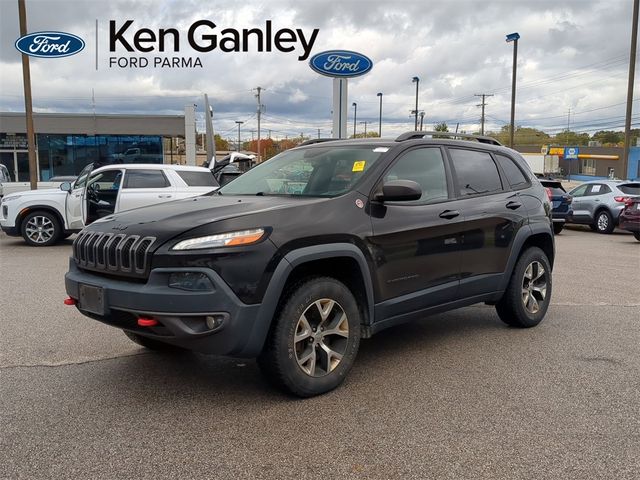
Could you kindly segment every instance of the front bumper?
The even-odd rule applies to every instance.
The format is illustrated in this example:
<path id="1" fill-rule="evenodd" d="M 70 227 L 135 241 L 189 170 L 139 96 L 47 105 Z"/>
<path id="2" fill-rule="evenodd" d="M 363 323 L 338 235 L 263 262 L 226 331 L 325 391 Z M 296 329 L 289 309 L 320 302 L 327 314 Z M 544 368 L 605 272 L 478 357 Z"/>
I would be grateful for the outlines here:
<path id="1" fill-rule="evenodd" d="M 141 282 L 98 275 L 79 269 L 74 260 L 70 259 L 69 270 L 65 276 L 66 293 L 77 302 L 77 309 L 85 315 L 109 325 L 160 341 L 200 352 L 232 356 L 250 357 L 258 355 L 263 345 L 257 343 L 253 334 L 256 327 L 260 305 L 251 305 L 243 303 L 215 271 L 207 268 L 160 268 L 152 270 L 147 281 Z M 200 272 L 208 276 L 214 287 L 213 291 L 201 292 L 187 291 L 169 287 L 168 279 L 171 272 Z M 101 288 L 103 306 L 99 313 L 87 311 L 83 308 L 80 291 L 81 284 Z M 143 327 L 138 325 L 138 317 L 152 317 L 159 322 L 159 326 Z M 212 316 L 221 322 L 214 328 L 207 328 L 205 320 L 206 316 Z"/>

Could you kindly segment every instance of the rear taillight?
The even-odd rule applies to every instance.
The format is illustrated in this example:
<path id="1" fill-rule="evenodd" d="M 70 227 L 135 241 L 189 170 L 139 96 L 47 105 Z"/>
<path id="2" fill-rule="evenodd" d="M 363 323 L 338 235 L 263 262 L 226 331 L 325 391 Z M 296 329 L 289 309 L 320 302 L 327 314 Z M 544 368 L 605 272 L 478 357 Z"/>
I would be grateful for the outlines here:
<path id="1" fill-rule="evenodd" d="M 553 200 L 552 199 L 552 195 L 553 196 L 551 188 L 547 187 L 545 188 L 549 201 Z"/>
<path id="2" fill-rule="evenodd" d="M 629 200 L 630 200 L 629 197 L 617 196 L 613 198 L 615 199 L 614 200 L 619 203 L 626 203 L 628 199 Z"/>

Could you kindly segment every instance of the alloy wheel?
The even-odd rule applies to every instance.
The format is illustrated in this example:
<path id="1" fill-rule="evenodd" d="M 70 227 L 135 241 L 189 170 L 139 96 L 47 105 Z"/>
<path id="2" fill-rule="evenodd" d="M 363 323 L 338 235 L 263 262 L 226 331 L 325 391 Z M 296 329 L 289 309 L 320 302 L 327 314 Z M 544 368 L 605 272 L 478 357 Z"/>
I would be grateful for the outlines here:
<path id="1" fill-rule="evenodd" d="M 38 215 L 30 218 L 25 227 L 25 231 L 30 240 L 38 244 L 42 244 L 51 240 L 55 233 L 55 226 L 49 217 Z"/>
<path id="2" fill-rule="evenodd" d="M 608 228 L 609 224 L 608 214 L 602 213 L 598 216 L 597 222 L 597 226 L 600 231 L 604 231 Z"/>
<path id="3" fill-rule="evenodd" d="M 524 274 L 522 286 L 522 301 L 524 306 L 528 313 L 535 314 L 540 310 L 540 304 L 544 302 L 547 294 L 547 273 L 543 265 L 537 261 L 532 261 L 527 267 Z"/>
<path id="4" fill-rule="evenodd" d="M 293 342 L 297 363 L 303 372 L 312 377 L 322 377 L 332 372 L 340 363 L 346 352 L 349 335 L 349 327 L 346 313 L 339 303 L 329 298 L 323 298 L 314 302 L 304 310 L 297 323 Z"/>

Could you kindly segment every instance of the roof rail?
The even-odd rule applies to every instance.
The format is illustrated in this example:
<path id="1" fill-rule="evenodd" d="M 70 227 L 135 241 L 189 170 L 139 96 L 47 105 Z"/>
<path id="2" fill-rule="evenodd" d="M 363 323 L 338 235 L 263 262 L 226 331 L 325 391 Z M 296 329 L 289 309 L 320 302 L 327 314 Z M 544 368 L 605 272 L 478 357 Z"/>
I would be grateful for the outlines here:
<path id="1" fill-rule="evenodd" d="M 317 139 L 313 139 L 307 140 L 303 142 L 296 146 L 303 146 L 310 145 L 318 143 L 322 143 L 332 141 L 340 140 L 341 139 L 333 138 L 315 138 Z"/>
<path id="2" fill-rule="evenodd" d="M 445 137 L 454 138 L 459 138 L 467 140 L 474 140 L 481 143 L 489 144 L 498 146 L 502 146 L 502 144 L 494 138 L 485 136 L 451 132 L 421 131 L 411 131 L 402 134 L 396 138 L 395 142 L 400 142 L 408 140 L 421 139 L 427 136 L 431 136 L 432 138 Z"/>

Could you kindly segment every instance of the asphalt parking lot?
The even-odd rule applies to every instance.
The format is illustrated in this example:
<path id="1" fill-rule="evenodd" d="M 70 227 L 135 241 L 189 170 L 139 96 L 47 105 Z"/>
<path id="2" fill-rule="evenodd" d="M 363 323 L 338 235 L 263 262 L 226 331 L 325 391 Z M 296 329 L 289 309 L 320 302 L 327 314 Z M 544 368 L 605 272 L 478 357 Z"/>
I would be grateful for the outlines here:
<path id="1" fill-rule="evenodd" d="M 164 355 L 143 351 L 118 331 L 81 316 L 74 308 L 63 306 L 65 273 L 72 241 L 50 248 L 31 248 L 0 233 L 0 436 L 0 478 L 554 478 L 637 478 L 640 467 L 640 244 L 627 232 L 604 236 L 576 227 L 558 235 L 552 304 L 544 322 L 538 328 L 521 330 L 505 327 L 490 306 L 475 306 L 395 328 L 363 342 L 356 364 L 345 384 L 333 393 L 307 400 L 296 400 L 270 388 L 252 361 L 208 357 L 191 353 Z"/>

